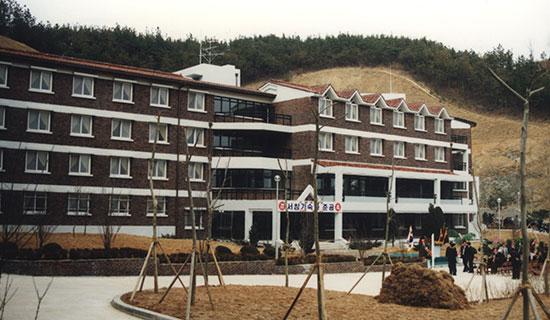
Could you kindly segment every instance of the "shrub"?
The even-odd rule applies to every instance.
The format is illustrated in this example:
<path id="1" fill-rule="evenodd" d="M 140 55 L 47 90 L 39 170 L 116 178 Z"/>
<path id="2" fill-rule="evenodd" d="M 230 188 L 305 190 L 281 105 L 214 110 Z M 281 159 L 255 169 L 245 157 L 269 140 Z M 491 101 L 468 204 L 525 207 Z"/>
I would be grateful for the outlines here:
<path id="1" fill-rule="evenodd" d="M 251 245 L 247 245 L 249 246 L 243 246 L 240 250 L 241 257 L 242 256 L 255 256 L 260 255 L 260 253 L 256 247 Z"/>
<path id="2" fill-rule="evenodd" d="M 18 258 L 22 260 L 36 260 L 40 259 L 41 254 L 40 251 L 32 249 L 27 248 L 23 248 L 19 250 L 18 254 Z"/>
<path id="3" fill-rule="evenodd" d="M 263 255 L 264 255 L 268 258 L 274 258 L 276 253 L 275 247 L 270 245 L 266 245 L 263 251 Z M 281 250 L 279 247 L 279 256 L 281 256 Z"/>
<path id="4" fill-rule="evenodd" d="M 1 257 L 5 259 L 11 259 L 15 258 L 18 254 L 18 248 L 16 243 L 10 242 L 2 242 L 4 243 L 0 243 L 0 257 Z"/>
<path id="5" fill-rule="evenodd" d="M 216 256 L 227 255 L 232 255 L 233 253 L 229 248 L 225 246 L 220 245 L 215 247 L 215 252 Z"/>
<path id="6" fill-rule="evenodd" d="M 249 232 L 249 238 L 251 247 L 252 246 L 257 246 L 258 243 L 260 239 L 260 232 L 259 227 L 257 223 L 255 224 L 253 223 Z"/>
<path id="7" fill-rule="evenodd" d="M 67 251 L 62 248 L 59 244 L 55 243 L 49 243 L 45 245 L 44 245 L 41 250 L 41 256 L 45 259 L 52 259 L 57 260 L 66 258 L 67 254 Z"/>

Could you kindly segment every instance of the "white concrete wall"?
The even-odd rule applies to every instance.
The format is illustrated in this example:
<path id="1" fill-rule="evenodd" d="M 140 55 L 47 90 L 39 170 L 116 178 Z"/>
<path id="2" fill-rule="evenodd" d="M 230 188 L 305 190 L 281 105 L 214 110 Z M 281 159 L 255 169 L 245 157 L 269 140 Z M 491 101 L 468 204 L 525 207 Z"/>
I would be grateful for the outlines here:
<path id="1" fill-rule="evenodd" d="M 193 75 L 200 75 L 203 77 L 199 80 L 210 82 L 227 85 L 240 87 L 241 83 L 241 71 L 233 65 L 225 65 L 221 66 L 210 64 L 202 63 L 204 64 L 200 64 L 174 72 L 174 73 L 189 77 Z"/>

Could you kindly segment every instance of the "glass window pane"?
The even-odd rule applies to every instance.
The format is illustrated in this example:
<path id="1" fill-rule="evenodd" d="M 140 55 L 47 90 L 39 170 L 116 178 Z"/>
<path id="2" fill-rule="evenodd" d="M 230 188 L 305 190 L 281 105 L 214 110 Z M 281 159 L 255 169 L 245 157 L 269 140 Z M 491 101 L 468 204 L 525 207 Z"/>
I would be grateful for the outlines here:
<path id="1" fill-rule="evenodd" d="M 80 125 L 81 117 L 76 115 L 72 115 L 71 118 L 71 133 L 80 133 Z"/>
<path id="2" fill-rule="evenodd" d="M 27 159 L 26 165 L 26 169 L 29 170 L 36 170 L 36 163 L 37 161 L 36 156 L 36 152 L 34 152 L 30 151 L 32 152 L 27 152 L 26 161 Z"/>
<path id="3" fill-rule="evenodd" d="M 120 165 L 121 163 L 120 170 L 120 174 L 123 175 L 128 175 L 128 172 L 129 160 L 130 159 L 124 158 L 120 160 Z"/>
<path id="4" fill-rule="evenodd" d="M 93 94 L 93 81 L 95 81 L 91 78 L 84 78 L 83 81 L 83 94 L 88 96 L 92 96 Z"/>
<path id="5" fill-rule="evenodd" d="M 151 90 L 151 94 L 150 103 L 153 104 L 158 104 L 159 94 L 159 88 L 152 87 Z"/>
<path id="6" fill-rule="evenodd" d="M 82 116 L 81 119 L 82 124 L 81 129 L 81 133 L 84 134 L 90 134 L 91 132 L 91 120 L 92 120 L 90 116 Z"/>
<path id="7" fill-rule="evenodd" d="M 39 129 L 42 130 L 48 130 L 49 128 L 49 112 L 45 111 L 40 111 L 39 114 Z"/>
<path id="8" fill-rule="evenodd" d="M 31 73 L 31 88 L 36 89 L 40 89 L 40 73 L 41 72 L 32 70 Z"/>
<path id="9" fill-rule="evenodd" d="M 131 99 L 131 91 L 132 85 L 127 83 L 124 83 L 123 86 L 123 100 L 130 101 Z"/>
<path id="10" fill-rule="evenodd" d="M 39 152 L 37 153 L 38 165 L 38 169 L 42 171 L 46 171 L 47 170 L 48 154 L 44 152 Z"/>
<path id="11" fill-rule="evenodd" d="M 90 156 L 88 155 L 81 155 L 80 158 L 80 172 L 83 173 L 88 173 L 89 171 Z"/>
<path id="12" fill-rule="evenodd" d="M 119 158 L 111 158 L 110 165 L 110 174 L 113 175 L 117 175 L 119 171 Z"/>
<path id="13" fill-rule="evenodd" d="M 160 99 L 159 103 L 162 105 L 167 105 L 168 103 L 168 89 L 166 88 L 161 88 L 160 91 L 160 95 L 159 93 Z"/>
<path id="14" fill-rule="evenodd" d="M 117 82 L 114 83 L 113 95 L 114 99 L 122 99 L 122 87 L 121 83 Z"/>
<path id="15" fill-rule="evenodd" d="M 51 90 L 51 81 L 52 73 L 50 72 L 42 72 L 42 82 L 41 89 L 46 90 Z"/>
<path id="16" fill-rule="evenodd" d="M 121 136 L 125 138 L 130 138 L 130 133 L 131 123 L 128 121 L 122 121 L 121 125 L 122 131 L 122 132 Z"/>
<path id="17" fill-rule="evenodd" d="M 82 94 L 83 90 L 83 78 L 79 76 L 75 76 L 73 79 L 73 94 Z"/>
<path id="18" fill-rule="evenodd" d="M 37 129 L 39 128 L 38 121 L 38 117 L 39 113 L 36 111 L 29 111 L 29 129 L 39 130 Z"/>

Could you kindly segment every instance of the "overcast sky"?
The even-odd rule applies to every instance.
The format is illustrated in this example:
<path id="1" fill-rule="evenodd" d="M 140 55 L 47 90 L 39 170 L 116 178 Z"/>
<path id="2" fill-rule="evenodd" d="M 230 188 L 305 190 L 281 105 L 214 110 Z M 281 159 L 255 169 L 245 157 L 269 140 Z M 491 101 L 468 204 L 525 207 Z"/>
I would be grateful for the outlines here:
<path id="1" fill-rule="evenodd" d="M 518 54 L 528 54 L 531 48 L 537 56 L 543 51 L 550 55 L 550 0 L 416 0 L 404 0 L 360 1 L 338 0 L 329 1 L 283 0 L 272 1 L 252 0 L 217 1 L 211 0 L 154 0 L 18 0 L 23 4 L 27 5 L 39 21 L 101 26 L 113 26 L 117 23 L 124 26 L 130 26 L 141 32 L 159 27 L 163 33 L 175 38 L 185 38 L 189 33 L 200 39 L 207 37 L 215 37 L 219 39 L 229 39 L 244 35 L 284 34 L 305 36 L 332 35 L 343 33 L 371 35 L 384 34 L 417 38 L 422 37 L 438 41 L 457 49 L 472 49 L 479 52 L 488 51 L 500 44 Z"/>

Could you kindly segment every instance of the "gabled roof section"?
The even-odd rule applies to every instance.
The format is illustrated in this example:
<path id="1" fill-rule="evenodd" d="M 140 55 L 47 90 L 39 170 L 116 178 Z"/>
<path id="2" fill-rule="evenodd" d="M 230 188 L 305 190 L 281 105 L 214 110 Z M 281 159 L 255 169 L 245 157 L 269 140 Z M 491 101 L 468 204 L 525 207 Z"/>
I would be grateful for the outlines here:
<path id="1" fill-rule="evenodd" d="M 386 104 L 390 107 L 396 109 L 404 103 L 404 100 L 400 98 L 395 99 L 385 100 Z"/>
<path id="2" fill-rule="evenodd" d="M 381 94 L 375 93 L 373 94 L 365 94 L 361 95 L 362 100 L 366 103 L 369 104 L 374 104 L 382 97 Z"/>
<path id="3" fill-rule="evenodd" d="M 260 88 L 260 89 L 266 85 L 266 84 L 271 83 L 283 86 L 290 88 L 304 91 L 316 94 L 323 95 L 331 85 L 329 84 L 319 85 L 313 86 L 309 86 L 293 83 L 287 81 L 276 79 L 272 79 L 270 80 L 265 82 Z"/>

